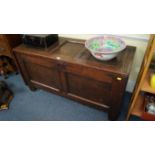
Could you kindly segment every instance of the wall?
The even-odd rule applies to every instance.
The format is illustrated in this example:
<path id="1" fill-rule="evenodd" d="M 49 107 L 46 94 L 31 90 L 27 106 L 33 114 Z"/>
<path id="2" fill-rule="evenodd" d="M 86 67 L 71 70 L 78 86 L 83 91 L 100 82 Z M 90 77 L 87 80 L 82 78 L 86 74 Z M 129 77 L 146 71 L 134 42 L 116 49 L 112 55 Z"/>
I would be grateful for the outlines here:
<path id="1" fill-rule="evenodd" d="M 137 48 L 133 64 L 132 69 L 127 86 L 126 90 L 130 92 L 132 92 L 134 88 L 134 86 L 136 82 L 137 76 L 139 72 L 140 68 L 147 45 L 149 39 L 149 35 L 147 34 L 127 34 L 121 35 L 123 34 L 119 34 L 115 35 L 118 36 L 122 38 L 126 43 L 128 45 L 136 46 Z M 92 37 L 97 35 L 89 34 L 60 34 L 59 36 L 70 38 L 85 39 L 91 38 Z"/>

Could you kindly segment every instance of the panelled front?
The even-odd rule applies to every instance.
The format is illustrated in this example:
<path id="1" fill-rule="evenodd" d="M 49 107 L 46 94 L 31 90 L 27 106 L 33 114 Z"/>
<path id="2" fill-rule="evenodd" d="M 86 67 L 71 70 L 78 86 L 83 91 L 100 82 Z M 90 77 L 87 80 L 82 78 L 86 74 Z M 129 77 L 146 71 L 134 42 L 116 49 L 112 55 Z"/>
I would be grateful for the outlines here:
<path id="1" fill-rule="evenodd" d="M 110 93 L 109 93 L 111 90 L 111 83 L 108 83 L 94 80 L 88 77 L 84 77 L 74 74 L 69 74 L 69 72 L 66 76 L 68 92 L 67 93 L 69 96 L 76 97 L 76 96 L 81 98 L 83 100 L 89 100 L 89 102 L 95 103 L 101 106 L 106 105 L 108 105 L 109 101 Z"/>
<path id="2" fill-rule="evenodd" d="M 61 61 L 62 60 L 54 60 L 41 57 L 37 56 L 30 56 L 22 54 L 23 55 L 16 54 L 17 59 L 18 58 L 23 74 L 25 74 L 26 79 L 27 83 L 32 85 L 37 88 L 41 86 L 41 88 L 48 88 L 48 89 L 53 91 L 54 90 L 58 92 L 60 91 L 67 96 L 73 98 L 73 99 L 77 99 L 96 106 L 105 109 L 109 109 L 111 105 L 110 103 L 112 94 L 116 94 L 116 98 L 120 96 L 120 92 L 123 90 L 118 87 L 114 88 L 115 84 L 114 83 L 118 82 L 116 79 L 116 75 L 105 72 L 101 70 L 83 66 L 81 65 L 73 64 Z M 60 80 L 64 78 L 64 81 Z M 115 92 L 111 91 L 115 90 Z M 118 83 L 121 84 L 121 82 Z"/>
<path id="3" fill-rule="evenodd" d="M 64 75 L 66 79 L 67 91 L 67 95 L 73 97 L 77 97 L 84 101 L 91 102 L 89 103 L 95 104 L 102 107 L 107 107 L 107 109 L 109 105 L 109 101 L 111 94 L 112 87 L 112 83 L 113 79 L 112 76 L 108 75 L 104 72 L 103 71 L 85 67 L 71 64 L 70 65 L 66 65 L 64 71 Z"/>

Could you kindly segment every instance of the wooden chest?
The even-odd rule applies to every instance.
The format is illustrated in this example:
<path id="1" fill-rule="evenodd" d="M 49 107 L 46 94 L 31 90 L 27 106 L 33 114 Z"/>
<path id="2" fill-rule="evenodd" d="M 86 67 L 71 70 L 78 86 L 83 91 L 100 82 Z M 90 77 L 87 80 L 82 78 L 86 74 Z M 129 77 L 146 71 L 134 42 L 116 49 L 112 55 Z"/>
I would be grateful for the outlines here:
<path id="1" fill-rule="evenodd" d="M 119 114 L 121 106 L 122 98 L 125 91 L 126 85 L 129 75 L 135 51 L 135 47 L 128 46 L 117 58 L 110 61 L 106 62 L 99 61 L 92 57 L 88 50 L 84 46 L 84 41 L 76 40 L 69 40 L 61 38 L 58 43 L 49 48 L 44 50 L 28 47 L 23 44 L 15 48 L 14 48 L 13 52 L 18 65 L 20 71 L 25 82 L 30 88 L 32 90 L 39 88 L 47 90 L 52 92 L 69 98 L 94 107 L 107 111 L 110 120 L 116 120 Z"/>

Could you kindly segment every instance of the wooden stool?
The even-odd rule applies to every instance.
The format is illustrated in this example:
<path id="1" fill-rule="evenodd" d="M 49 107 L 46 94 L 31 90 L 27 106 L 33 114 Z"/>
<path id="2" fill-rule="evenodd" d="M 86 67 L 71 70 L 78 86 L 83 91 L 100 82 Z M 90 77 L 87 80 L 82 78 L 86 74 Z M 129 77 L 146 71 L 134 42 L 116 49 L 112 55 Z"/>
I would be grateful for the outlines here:
<path id="1" fill-rule="evenodd" d="M 9 108 L 9 104 L 13 97 L 13 95 L 12 91 L 8 88 L 7 84 L 3 81 L 0 81 L 0 110 L 4 110 Z"/>

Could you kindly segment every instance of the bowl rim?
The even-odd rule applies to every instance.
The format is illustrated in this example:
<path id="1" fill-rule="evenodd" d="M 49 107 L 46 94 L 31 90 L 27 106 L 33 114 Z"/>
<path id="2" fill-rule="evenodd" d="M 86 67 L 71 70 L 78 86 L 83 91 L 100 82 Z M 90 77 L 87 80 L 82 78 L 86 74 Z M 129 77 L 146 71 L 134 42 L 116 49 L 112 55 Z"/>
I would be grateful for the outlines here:
<path id="1" fill-rule="evenodd" d="M 97 53 L 109 54 L 122 52 L 127 46 L 126 44 L 120 37 L 112 35 L 102 35 L 98 36 L 92 37 L 86 40 L 85 43 L 85 47 L 90 51 L 94 53 L 94 52 Z M 95 51 L 89 48 L 88 46 L 88 42 L 91 40 L 101 38 L 104 37 L 102 38 L 109 37 L 117 39 L 121 41 L 121 43 L 122 41 L 124 46 L 121 46 L 123 47 L 118 50 L 116 50 L 112 52 L 104 52 L 100 51 L 102 52 L 98 51 Z M 102 48 L 98 49 L 101 50 L 101 49 Z"/>

